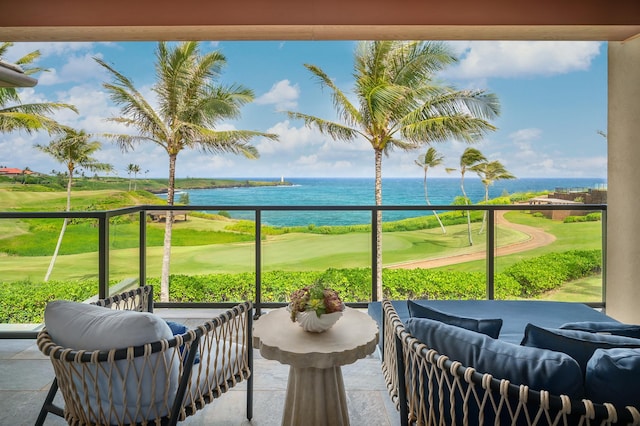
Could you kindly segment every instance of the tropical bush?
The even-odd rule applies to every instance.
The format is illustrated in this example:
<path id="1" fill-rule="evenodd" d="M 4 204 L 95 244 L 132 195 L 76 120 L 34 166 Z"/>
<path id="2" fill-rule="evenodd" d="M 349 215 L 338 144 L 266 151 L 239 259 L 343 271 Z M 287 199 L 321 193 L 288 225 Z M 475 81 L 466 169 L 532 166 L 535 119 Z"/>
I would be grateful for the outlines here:
<path id="1" fill-rule="evenodd" d="M 565 223 L 589 222 L 597 221 L 601 221 L 602 216 L 600 212 L 594 212 L 586 215 L 578 216 L 568 216 L 562 221 Z"/>
<path id="2" fill-rule="evenodd" d="M 557 288 L 566 282 L 600 272 L 602 265 L 602 250 L 573 250 L 565 252 L 547 254 L 536 258 L 523 260 L 496 274 L 494 283 L 496 299 L 533 298 L 547 291 Z M 483 272 L 462 272 L 425 269 L 385 269 L 383 273 L 384 297 L 391 299 L 486 299 L 486 278 Z M 46 302 L 57 299 L 82 301 L 96 295 L 98 285 L 96 279 L 77 282 L 61 282 L 35 283 L 24 281 L 3 284 L 0 288 L 0 323 L 41 323 Z M 341 299 L 346 302 L 369 302 L 371 295 L 371 268 L 346 268 L 321 271 L 268 271 L 262 273 L 261 286 L 262 302 L 287 302 L 291 293 L 320 279 L 339 293 Z M 170 275 L 170 300 L 174 302 L 236 302 L 255 299 L 255 274 L 247 272 L 234 274 Z M 160 278 L 148 278 L 147 283 L 154 286 L 154 293 L 157 297 L 160 292 Z"/>

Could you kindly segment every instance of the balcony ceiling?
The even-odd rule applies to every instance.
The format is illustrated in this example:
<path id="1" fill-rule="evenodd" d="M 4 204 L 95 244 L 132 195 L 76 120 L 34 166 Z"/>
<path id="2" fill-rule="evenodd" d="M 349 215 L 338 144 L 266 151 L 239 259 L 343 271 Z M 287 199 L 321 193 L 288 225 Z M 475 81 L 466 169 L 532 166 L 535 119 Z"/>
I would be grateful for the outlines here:
<path id="1" fill-rule="evenodd" d="M 25 2 L 0 0 L 0 41 L 17 41 L 230 40 L 324 40 L 381 39 L 498 40 L 598 40 L 623 41 L 640 36 L 640 0 L 458 0 L 454 1 L 426 0 L 246 0 L 220 1 L 184 0 L 32 0 Z"/>

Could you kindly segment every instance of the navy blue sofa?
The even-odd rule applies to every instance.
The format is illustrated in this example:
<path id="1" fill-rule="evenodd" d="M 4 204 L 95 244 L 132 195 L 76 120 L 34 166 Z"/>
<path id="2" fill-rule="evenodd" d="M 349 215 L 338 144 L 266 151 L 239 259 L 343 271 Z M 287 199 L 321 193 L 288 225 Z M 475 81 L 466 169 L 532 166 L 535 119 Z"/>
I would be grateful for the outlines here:
<path id="1" fill-rule="evenodd" d="M 461 316 L 475 318 L 503 318 L 503 323 L 499 338 L 508 342 L 518 344 L 522 341 L 525 328 L 528 323 L 534 323 L 542 327 L 557 328 L 566 323 L 581 321 L 588 321 L 599 322 L 603 321 L 620 323 L 601 312 L 581 303 L 538 301 L 470 300 L 414 300 L 415 303 L 449 313 Z M 395 300 L 390 302 L 393 306 L 398 316 L 404 324 L 410 317 L 406 300 Z M 374 302 L 369 304 L 368 313 L 378 324 L 380 330 L 382 330 L 382 302 Z"/>
<path id="2" fill-rule="evenodd" d="M 597 339 L 610 337 L 597 333 L 557 329 L 568 323 L 598 324 L 613 329 L 624 326 L 614 319 L 584 304 L 540 301 L 451 300 L 420 300 L 415 303 L 455 316 L 479 319 L 503 319 L 498 339 L 430 319 L 411 319 L 406 300 L 371 303 L 368 309 L 370 315 L 379 324 L 382 368 L 390 395 L 400 412 L 403 424 L 473 425 L 482 424 L 550 425 L 557 424 L 640 424 L 640 394 L 631 397 L 631 406 L 626 407 L 606 402 L 594 402 L 585 397 L 585 360 L 576 361 L 577 356 L 559 352 L 565 349 L 532 347 L 536 330 L 544 337 L 537 337 L 546 345 L 546 331 L 570 334 L 585 333 Z M 630 348 L 640 348 L 640 339 L 622 337 L 621 341 L 632 343 Z M 636 371 L 629 375 L 629 380 L 636 380 L 640 373 Z M 637 392 L 639 388 L 631 382 L 630 392 Z M 550 345 L 554 344 L 556 335 L 552 333 Z M 610 386 L 606 377 L 600 383 Z"/>

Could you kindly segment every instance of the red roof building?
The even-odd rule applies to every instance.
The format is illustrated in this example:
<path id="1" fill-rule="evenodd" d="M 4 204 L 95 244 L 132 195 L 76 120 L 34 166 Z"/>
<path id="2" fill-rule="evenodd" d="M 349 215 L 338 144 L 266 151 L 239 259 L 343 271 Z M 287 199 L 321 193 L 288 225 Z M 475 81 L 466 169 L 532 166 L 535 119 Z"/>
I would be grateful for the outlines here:
<path id="1" fill-rule="evenodd" d="M 0 175 L 11 176 L 20 176 L 24 174 L 29 175 L 33 174 L 33 172 L 29 170 L 25 170 L 17 168 L 12 168 L 2 167 L 4 168 L 0 168 Z"/>

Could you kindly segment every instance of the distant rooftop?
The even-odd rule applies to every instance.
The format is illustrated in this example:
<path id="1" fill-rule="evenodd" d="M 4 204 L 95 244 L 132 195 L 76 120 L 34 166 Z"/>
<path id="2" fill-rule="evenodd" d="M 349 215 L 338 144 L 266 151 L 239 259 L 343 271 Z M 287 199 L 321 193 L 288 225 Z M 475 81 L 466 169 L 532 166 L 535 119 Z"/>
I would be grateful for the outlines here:
<path id="1" fill-rule="evenodd" d="M 567 200 L 556 198 L 539 197 L 535 197 L 527 201 L 531 204 L 583 204 L 583 203 L 575 201 Z"/>

